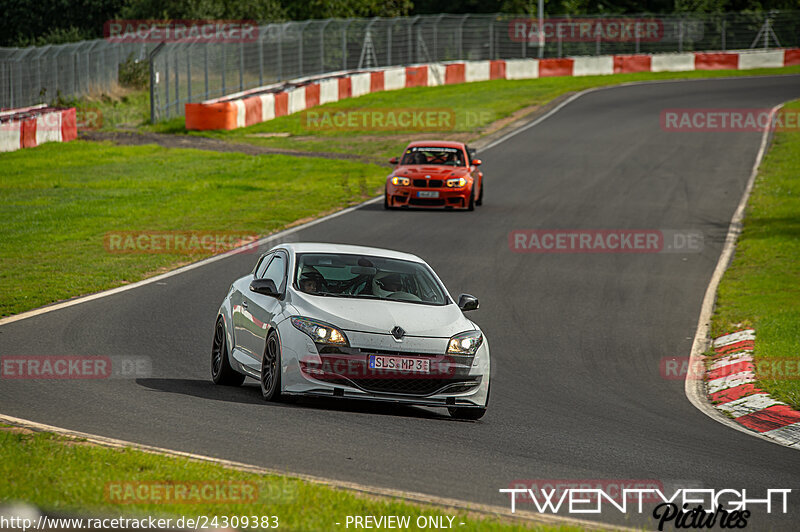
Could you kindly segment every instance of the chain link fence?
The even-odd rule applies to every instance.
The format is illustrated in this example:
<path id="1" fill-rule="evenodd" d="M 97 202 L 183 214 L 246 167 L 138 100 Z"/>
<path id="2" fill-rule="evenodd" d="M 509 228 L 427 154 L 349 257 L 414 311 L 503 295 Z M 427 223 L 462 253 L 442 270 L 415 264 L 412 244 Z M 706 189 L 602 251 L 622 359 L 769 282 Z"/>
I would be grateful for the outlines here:
<path id="1" fill-rule="evenodd" d="M 102 39 L 60 45 L 20 48 L 0 48 L 0 108 L 16 108 L 51 102 L 59 98 L 67 98 L 110 91 L 119 83 L 119 66 L 127 60 L 146 60 L 148 52 L 155 45 L 139 43 L 112 43 Z"/>
<path id="2" fill-rule="evenodd" d="M 151 64 L 152 120 L 182 115 L 185 103 L 207 100 L 258 87 L 340 71 L 441 61 L 503 59 L 597 55 L 788 47 L 800 46 L 800 12 L 781 13 L 695 17 L 647 15 L 604 17 L 550 17 L 544 23 L 545 42 L 540 51 L 536 20 L 522 15 L 439 15 L 391 18 L 314 20 L 261 26 L 256 41 L 231 44 L 213 43 L 168 43 L 155 55 Z"/>
<path id="3" fill-rule="evenodd" d="M 119 82 L 120 65 L 127 60 L 150 60 L 151 121 L 183 115 L 185 103 L 211 99 L 258 87 L 340 71 L 443 61 L 502 59 L 746 49 L 800 46 L 800 12 L 771 12 L 767 14 L 734 14 L 699 16 L 659 15 L 577 16 L 547 17 L 541 34 L 536 20 L 524 15 L 432 15 L 409 17 L 360 19 L 332 19 L 270 24 L 259 27 L 255 38 L 236 42 L 169 42 L 165 43 L 89 41 L 56 46 L 0 49 L 0 107 L 18 107 L 111 89 Z"/>

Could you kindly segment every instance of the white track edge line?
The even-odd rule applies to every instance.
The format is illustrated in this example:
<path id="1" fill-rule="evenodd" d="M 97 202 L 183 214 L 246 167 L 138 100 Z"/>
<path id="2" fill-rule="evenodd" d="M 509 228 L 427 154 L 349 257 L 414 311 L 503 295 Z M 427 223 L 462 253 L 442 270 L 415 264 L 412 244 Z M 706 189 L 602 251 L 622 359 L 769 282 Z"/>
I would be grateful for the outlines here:
<path id="1" fill-rule="evenodd" d="M 79 438 L 100 446 L 114 448 L 130 448 L 149 453 L 190 459 L 196 461 L 212 463 L 225 467 L 251 473 L 266 475 L 285 476 L 306 482 L 378 496 L 395 498 L 414 503 L 442 507 L 483 514 L 487 516 L 525 520 L 539 524 L 576 526 L 596 530 L 609 530 L 632 531 L 636 529 L 557 515 L 518 510 L 512 514 L 509 507 L 483 504 L 413 492 L 378 487 L 268 468 L 192 453 L 153 446 L 71 430 L 0 414 L 0 422 L 10 425 L 38 432 L 48 432 L 71 438 Z"/>
<path id="2" fill-rule="evenodd" d="M 769 143 L 770 129 L 768 125 L 763 132 L 760 147 L 753 165 L 746 187 L 730 223 L 723 248 L 703 299 L 697 327 L 690 354 L 689 368 L 695 364 L 704 364 L 704 353 L 710 344 L 710 324 L 719 284 L 732 259 L 736 242 L 741 232 L 745 209 L 761 164 Z M 684 388 L 687 398 L 695 407 L 710 418 L 736 430 L 783 447 L 792 448 L 760 433 L 748 429 L 724 415 L 713 406 L 706 396 L 704 388 L 705 381 L 701 379 L 686 379 Z M 771 108 L 769 119 L 770 124 L 774 115 L 786 102 Z"/>

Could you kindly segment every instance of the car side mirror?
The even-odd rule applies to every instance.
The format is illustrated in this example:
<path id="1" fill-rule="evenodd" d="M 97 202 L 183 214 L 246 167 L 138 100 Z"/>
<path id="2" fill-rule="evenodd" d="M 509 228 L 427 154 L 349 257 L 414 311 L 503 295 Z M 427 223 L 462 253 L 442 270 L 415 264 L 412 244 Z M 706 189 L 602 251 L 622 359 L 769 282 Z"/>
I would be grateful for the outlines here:
<path id="1" fill-rule="evenodd" d="M 472 165 L 476 166 L 480 166 L 482 163 L 483 162 L 479 159 L 473 159 L 472 161 Z"/>
<path id="2" fill-rule="evenodd" d="M 458 304 L 459 308 L 463 311 L 475 310 L 479 308 L 479 300 L 475 297 L 469 294 L 461 294 L 459 297 Z"/>
<path id="3" fill-rule="evenodd" d="M 271 279 L 254 279 L 251 283 L 249 287 L 251 291 L 264 295 L 274 297 L 278 297 L 282 294 L 279 293 L 275 284 Z"/>
<path id="4" fill-rule="evenodd" d="M 390 164 L 397 165 L 398 163 L 398 159 L 397 157 L 393 157 L 389 160 Z"/>

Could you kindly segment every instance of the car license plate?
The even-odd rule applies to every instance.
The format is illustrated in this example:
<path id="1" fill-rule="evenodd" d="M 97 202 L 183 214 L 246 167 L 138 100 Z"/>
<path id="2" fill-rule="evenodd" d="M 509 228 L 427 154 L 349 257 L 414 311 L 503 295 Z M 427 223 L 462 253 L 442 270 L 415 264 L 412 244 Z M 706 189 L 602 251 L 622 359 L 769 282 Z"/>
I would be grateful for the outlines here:
<path id="1" fill-rule="evenodd" d="M 418 191 L 417 195 L 418 195 L 419 198 L 439 198 L 439 191 Z"/>
<path id="2" fill-rule="evenodd" d="M 390 370 L 421 373 L 430 373 L 430 359 L 398 357 L 390 356 L 370 355 L 368 361 L 369 368 L 379 370 Z"/>

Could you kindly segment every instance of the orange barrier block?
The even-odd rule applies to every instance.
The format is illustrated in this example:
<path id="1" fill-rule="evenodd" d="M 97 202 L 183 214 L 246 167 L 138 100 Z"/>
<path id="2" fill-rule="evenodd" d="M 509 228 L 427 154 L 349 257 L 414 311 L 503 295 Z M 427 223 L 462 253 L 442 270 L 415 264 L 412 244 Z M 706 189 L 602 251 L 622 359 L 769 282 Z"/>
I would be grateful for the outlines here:
<path id="1" fill-rule="evenodd" d="M 614 73 L 650 72 L 651 68 L 651 57 L 648 55 L 620 55 L 618 56 L 614 56 Z"/>
<path id="2" fill-rule="evenodd" d="M 490 60 L 490 79 L 506 79 L 506 62 L 503 60 Z"/>
<path id="3" fill-rule="evenodd" d="M 734 53 L 695 53 L 695 70 L 738 69 L 738 54 Z"/>
<path id="4" fill-rule="evenodd" d="M 350 77 L 343 77 L 338 80 L 339 85 L 338 86 L 339 91 L 338 94 L 338 99 L 341 100 L 346 98 L 350 98 L 352 94 L 352 85 Z"/>
<path id="5" fill-rule="evenodd" d="M 288 114 L 288 93 L 284 92 L 278 92 L 274 94 L 275 110 L 275 117 L 283 116 Z"/>
<path id="6" fill-rule="evenodd" d="M 569 76 L 573 76 L 573 67 L 574 61 L 571 59 L 543 59 L 539 61 L 539 77 Z"/>
<path id="7" fill-rule="evenodd" d="M 70 108 L 61 111 L 61 142 L 68 142 L 77 138 L 77 125 L 76 108 Z"/>
<path id="8" fill-rule="evenodd" d="M 455 64 L 450 64 L 446 65 L 445 74 L 445 84 L 456 84 L 465 82 L 465 64 L 461 63 L 457 63 Z"/>
<path id="9" fill-rule="evenodd" d="M 320 85 L 317 83 L 312 83 L 305 86 L 306 94 L 305 93 L 306 103 L 306 108 L 309 108 L 317 106 L 320 104 Z"/>
<path id="10" fill-rule="evenodd" d="M 237 111 L 235 105 L 229 102 L 221 102 L 208 104 L 200 103 L 189 103 L 185 104 L 185 113 L 186 129 L 191 130 L 208 130 L 223 129 L 228 130 L 237 128 Z"/>
<path id="11" fill-rule="evenodd" d="M 800 64 L 800 49 L 789 49 L 784 51 L 784 66 L 791 66 Z"/>
<path id="12" fill-rule="evenodd" d="M 37 147 L 36 136 L 36 117 L 21 120 L 21 144 L 22 148 Z"/>
<path id="13" fill-rule="evenodd" d="M 384 71 L 379 71 L 375 72 L 370 72 L 370 92 L 376 92 L 384 90 Z"/>
<path id="14" fill-rule="evenodd" d="M 255 96 L 244 99 L 245 111 L 245 126 L 249 126 L 258 123 L 262 121 L 262 102 L 259 96 Z"/>
<path id="15" fill-rule="evenodd" d="M 406 87 L 412 87 L 427 86 L 428 82 L 428 66 L 418 66 L 416 67 L 406 67 Z"/>

